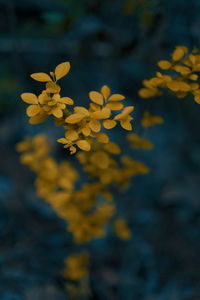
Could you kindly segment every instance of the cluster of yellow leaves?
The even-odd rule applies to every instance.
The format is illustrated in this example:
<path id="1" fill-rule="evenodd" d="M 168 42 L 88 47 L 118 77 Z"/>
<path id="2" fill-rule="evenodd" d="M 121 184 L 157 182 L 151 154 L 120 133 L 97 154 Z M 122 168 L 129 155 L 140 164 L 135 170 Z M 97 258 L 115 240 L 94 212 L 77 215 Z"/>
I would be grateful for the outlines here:
<path id="1" fill-rule="evenodd" d="M 127 186 L 130 181 L 131 177 L 141 174 L 148 174 L 149 170 L 142 162 L 133 160 L 129 157 L 123 156 L 119 159 L 114 159 L 113 156 L 121 153 L 120 149 L 118 145 L 114 143 L 110 143 L 104 146 L 99 143 L 97 143 L 92 146 L 90 153 L 82 152 L 78 154 L 78 158 L 82 165 L 84 170 L 89 174 L 91 178 L 97 178 L 98 182 L 104 187 L 108 187 L 113 184 L 119 187 Z M 109 200 L 112 199 L 112 195 L 107 192 L 102 195 Z"/>
<path id="2" fill-rule="evenodd" d="M 139 137 L 137 134 L 132 133 L 127 135 L 127 139 L 128 139 L 131 145 L 132 150 L 133 149 L 137 149 L 152 150 L 153 148 L 153 144 L 147 139 Z"/>
<path id="3" fill-rule="evenodd" d="M 22 100 L 29 105 L 26 112 L 30 118 L 29 122 L 32 124 L 38 124 L 46 120 L 49 115 L 53 115 L 55 124 L 58 125 L 62 125 L 65 130 L 65 137 L 56 140 L 64 145 L 64 148 L 69 148 L 71 154 L 76 153 L 76 147 L 85 151 L 90 151 L 92 142 L 96 140 L 102 143 L 108 143 L 109 141 L 107 134 L 101 132 L 102 128 L 108 130 L 114 128 L 117 124 L 118 121 L 122 128 L 130 131 L 132 128 L 131 122 L 133 118 L 130 115 L 134 108 L 132 105 L 124 108 L 124 104 L 120 102 L 126 98 L 120 94 L 111 94 L 111 91 L 109 87 L 105 85 L 101 88 L 100 92 L 94 91 L 89 92 L 90 105 L 88 109 L 81 106 L 75 106 L 70 110 L 65 106 L 74 104 L 74 101 L 68 97 L 61 97 L 60 93 L 61 89 L 57 82 L 60 79 L 66 75 L 70 69 L 70 62 L 63 62 L 56 67 L 54 72 L 50 72 L 50 75 L 43 73 L 35 73 L 30 76 L 36 81 L 45 82 L 46 87 L 38 97 L 32 93 L 23 93 L 21 96 Z M 113 111 L 119 111 L 119 114 L 113 116 Z"/>
<path id="4" fill-rule="evenodd" d="M 37 81 L 46 83 L 45 86 L 46 87 L 38 97 L 32 93 L 25 93 L 21 94 L 21 99 L 29 105 L 26 111 L 27 115 L 31 118 L 29 119 L 30 124 L 38 124 L 46 120 L 49 115 L 54 115 L 55 119 L 62 120 L 62 119 L 67 111 L 66 105 L 73 105 L 74 101 L 68 97 L 61 97 L 60 92 L 61 88 L 56 82 L 63 77 L 69 72 L 70 68 L 70 62 L 65 62 L 60 64 L 56 67 L 54 72 L 50 72 L 50 75 L 43 73 L 35 73 L 30 76 Z"/>
<path id="5" fill-rule="evenodd" d="M 129 228 L 128 227 L 127 223 L 125 219 L 117 219 L 114 223 L 114 230 L 116 234 L 119 238 L 123 240 L 127 240 L 131 238 L 131 232 Z"/>
<path id="6" fill-rule="evenodd" d="M 104 85 L 100 92 L 92 91 L 89 94 L 90 102 L 89 110 L 81 106 L 75 106 L 72 114 L 71 112 L 64 122 L 65 136 L 66 137 L 56 140 L 61 143 L 64 144 L 64 148 L 69 148 L 71 153 L 72 154 L 76 152 L 76 146 L 82 150 L 87 151 L 91 151 L 91 146 L 95 140 L 101 143 L 105 143 L 105 144 L 109 142 L 109 137 L 104 133 L 100 133 L 103 128 L 108 130 L 113 128 L 117 125 L 117 121 L 120 123 L 121 127 L 127 130 L 132 130 L 131 120 L 133 119 L 130 115 L 134 108 L 133 106 L 126 107 L 123 109 L 124 105 L 120 102 L 126 97 L 120 94 L 112 94 L 108 86 Z M 112 117 L 112 111 L 118 111 L 123 110 L 114 117 Z"/>
<path id="7" fill-rule="evenodd" d="M 98 195 L 102 193 L 102 197 L 106 192 L 104 186 L 98 182 L 96 183 L 84 184 L 79 191 L 74 191 L 74 184 L 78 177 L 77 173 L 70 163 L 66 161 L 57 164 L 55 160 L 48 155 L 49 151 L 45 136 L 39 135 L 32 139 L 28 138 L 17 145 L 17 151 L 22 152 L 21 161 L 37 174 L 36 185 L 38 195 L 50 203 L 59 216 L 67 221 L 67 228 L 73 235 L 75 243 L 81 243 L 88 242 L 92 239 L 102 237 L 105 233 L 105 224 L 114 215 L 115 207 L 113 203 L 104 203 L 98 204 Z"/>
<path id="8" fill-rule="evenodd" d="M 139 92 L 140 97 L 144 98 L 148 98 L 162 95 L 162 89 L 166 88 L 173 93 L 175 93 L 178 98 L 182 98 L 186 97 L 189 93 L 193 95 L 195 101 L 200 105 L 200 86 L 197 81 L 199 77 L 198 73 L 200 72 L 200 56 L 195 48 L 190 54 L 186 46 L 177 46 L 173 52 L 170 61 L 164 60 L 159 61 L 158 65 L 161 70 L 165 71 L 165 73 L 157 72 L 155 77 L 154 77 L 149 80 L 144 80 L 143 82 L 144 88 L 140 89 Z"/>

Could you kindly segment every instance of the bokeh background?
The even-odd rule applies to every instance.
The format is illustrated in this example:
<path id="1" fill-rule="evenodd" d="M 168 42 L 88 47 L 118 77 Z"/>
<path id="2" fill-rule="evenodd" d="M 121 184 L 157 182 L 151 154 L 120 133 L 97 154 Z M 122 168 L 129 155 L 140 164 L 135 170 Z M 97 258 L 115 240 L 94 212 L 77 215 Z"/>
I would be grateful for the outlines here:
<path id="1" fill-rule="evenodd" d="M 68 299 L 62 276 L 63 259 L 75 249 L 71 240 L 71 235 L 65 231 L 65 223 L 59 219 L 49 205 L 37 197 L 33 184 L 35 177 L 26 167 L 20 164 L 14 145 L 28 135 L 32 136 L 39 132 L 46 133 L 52 141 L 52 149 L 60 159 L 66 155 L 54 141 L 62 135 L 59 129 L 55 128 L 51 120 L 42 125 L 30 126 L 25 113 L 25 104 L 19 99 L 22 92 L 39 92 L 42 86 L 30 78 L 29 74 L 42 71 L 47 73 L 62 61 L 71 61 L 71 72 L 61 82 L 63 95 L 71 97 L 78 105 L 87 105 L 89 90 L 99 90 L 102 85 L 108 84 L 114 92 L 123 93 L 127 98 L 127 104 L 135 106 L 134 120 L 134 129 L 155 143 L 155 148 L 151 153 L 135 152 L 133 157 L 143 159 L 152 170 L 148 176 L 139 176 L 133 180 L 131 189 L 116 196 L 118 207 L 117 215 L 126 217 L 132 232 L 132 239 L 127 242 L 120 241 L 108 230 L 107 236 L 103 239 L 92 242 L 88 247 L 92 254 L 91 286 L 92 292 L 91 299 L 115 300 L 165 300 L 200 299 L 200 135 L 200 107 L 191 98 L 181 99 L 166 93 L 160 98 L 149 100 L 140 99 L 137 94 L 143 79 L 151 77 L 157 69 L 156 64 L 159 59 L 168 59 L 175 46 L 182 45 L 192 48 L 200 46 L 200 0 L 106 0 L 0 0 L 0 161 L 0 300 L 7 300 L 51 300 Z M 138 124 L 144 109 L 164 117 L 164 124 L 143 132 Z M 118 128 L 109 135 L 126 150 L 123 138 L 123 131 Z"/>

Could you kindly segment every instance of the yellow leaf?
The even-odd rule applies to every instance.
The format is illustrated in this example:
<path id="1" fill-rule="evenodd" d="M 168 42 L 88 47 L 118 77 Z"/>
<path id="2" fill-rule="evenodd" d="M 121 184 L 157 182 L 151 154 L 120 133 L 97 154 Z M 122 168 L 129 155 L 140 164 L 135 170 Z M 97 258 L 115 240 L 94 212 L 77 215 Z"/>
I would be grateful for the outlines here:
<path id="1" fill-rule="evenodd" d="M 117 121 L 111 120 L 106 120 L 102 122 L 104 123 L 103 124 L 104 128 L 109 129 L 111 129 L 115 127 L 117 123 L 115 122 Z"/>
<path id="2" fill-rule="evenodd" d="M 101 129 L 101 124 L 98 120 L 94 119 L 93 119 L 89 122 L 89 126 L 93 132 L 99 132 Z"/>
<path id="3" fill-rule="evenodd" d="M 121 103 L 119 103 L 111 102 L 107 104 L 106 107 L 107 108 L 111 109 L 112 110 L 121 110 L 123 108 L 123 104 Z"/>
<path id="4" fill-rule="evenodd" d="M 40 114 L 30 118 L 29 121 L 29 123 L 33 125 L 42 123 L 43 122 L 47 119 L 48 115 L 45 114 L 45 113 L 41 113 L 43 114 Z"/>
<path id="5" fill-rule="evenodd" d="M 37 104 L 38 102 L 37 96 L 35 94 L 31 93 L 25 93 L 21 94 L 21 99 L 25 102 L 29 104 Z"/>
<path id="6" fill-rule="evenodd" d="M 63 112 L 60 108 L 56 107 L 57 108 L 52 109 L 52 113 L 55 117 L 60 118 L 64 117 L 63 116 Z"/>
<path id="7" fill-rule="evenodd" d="M 114 229 L 117 236 L 123 240 L 127 240 L 131 238 L 131 232 L 127 225 L 126 220 L 122 219 L 119 219 L 115 221 L 114 225 Z"/>
<path id="8" fill-rule="evenodd" d="M 177 72 L 183 75 L 187 75 L 191 73 L 191 72 L 190 68 L 184 66 L 176 65 L 173 69 Z"/>
<path id="9" fill-rule="evenodd" d="M 78 134 L 75 130 L 69 130 L 65 132 L 65 136 L 67 140 L 68 138 L 70 141 L 74 141 L 78 139 L 79 135 Z"/>
<path id="10" fill-rule="evenodd" d="M 63 97 L 59 99 L 59 102 L 62 103 L 69 105 L 73 105 L 74 103 L 74 102 L 71 98 L 67 97 Z"/>
<path id="11" fill-rule="evenodd" d="M 107 135 L 103 133 L 98 133 L 100 134 L 96 134 L 96 136 L 95 136 L 98 141 L 102 143 L 108 143 L 109 141 L 109 139 Z"/>
<path id="12" fill-rule="evenodd" d="M 94 153 L 91 157 L 91 162 L 95 165 L 99 167 L 101 169 L 107 169 L 109 165 L 109 158 L 108 154 L 102 151 L 98 151 Z"/>
<path id="13" fill-rule="evenodd" d="M 110 88 L 106 85 L 104 85 L 101 89 L 101 93 L 102 93 L 105 99 L 107 99 L 109 96 L 111 92 Z"/>
<path id="14" fill-rule="evenodd" d="M 61 139 L 57 139 L 57 142 L 64 144 L 67 144 L 69 142 L 64 138 L 59 138 Z"/>
<path id="15" fill-rule="evenodd" d="M 166 60 L 162 60 L 158 62 L 158 65 L 161 69 L 166 70 L 170 69 L 170 68 L 172 64 L 168 61 Z"/>
<path id="16" fill-rule="evenodd" d="M 91 147 L 90 143 L 88 141 L 84 140 L 78 140 L 80 141 L 76 142 L 77 146 L 82 150 L 86 151 L 90 151 Z"/>
<path id="17" fill-rule="evenodd" d="M 104 149 L 108 152 L 112 154 L 120 154 L 121 151 L 119 146 L 116 144 L 112 142 L 109 143 L 104 146 Z"/>
<path id="18" fill-rule="evenodd" d="M 89 116 L 89 112 L 88 111 L 85 107 L 77 106 L 74 108 L 75 113 L 82 114 L 85 116 Z"/>
<path id="19" fill-rule="evenodd" d="M 29 107 L 28 105 L 26 112 L 29 117 L 32 117 L 40 113 L 41 109 L 39 105 L 30 105 Z"/>
<path id="20" fill-rule="evenodd" d="M 91 102 L 90 105 L 90 110 L 93 111 L 99 111 L 101 108 L 99 105 Z"/>
<path id="21" fill-rule="evenodd" d="M 51 77 L 47 74 L 42 72 L 40 73 L 34 73 L 30 75 L 31 77 L 32 78 L 37 81 L 43 82 L 47 82 L 52 81 Z"/>
<path id="22" fill-rule="evenodd" d="M 179 61 L 184 55 L 184 50 L 181 48 L 177 47 L 173 53 L 172 52 L 172 57 L 173 61 Z"/>
<path id="23" fill-rule="evenodd" d="M 122 95 L 120 94 L 113 94 L 113 95 L 109 97 L 108 101 L 120 101 L 126 98 Z"/>
<path id="24" fill-rule="evenodd" d="M 70 149 L 70 153 L 71 155 L 75 153 L 76 153 L 76 147 L 72 146 L 68 149 Z"/>
<path id="25" fill-rule="evenodd" d="M 69 71 L 70 69 L 70 64 L 69 62 L 65 62 L 60 64 L 55 68 L 55 72 L 56 80 L 58 80 L 65 76 Z"/>
<path id="26" fill-rule="evenodd" d="M 101 110 L 93 112 L 92 115 L 95 119 L 105 119 L 109 118 L 111 113 L 110 109 L 109 109 L 106 107 Z"/>
<path id="27" fill-rule="evenodd" d="M 196 74 L 191 74 L 189 78 L 192 80 L 196 81 L 197 79 L 198 81 L 198 75 Z"/>
<path id="28" fill-rule="evenodd" d="M 86 136 L 89 136 L 91 132 L 91 129 L 89 127 L 85 127 L 82 129 L 82 133 Z"/>
<path id="29" fill-rule="evenodd" d="M 103 105 L 103 97 L 101 93 L 95 91 L 91 91 L 89 94 L 89 96 L 90 100 L 99 105 Z"/>
<path id="30" fill-rule="evenodd" d="M 47 82 L 46 85 L 46 92 L 49 93 L 59 93 L 61 89 L 59 85 L 54 82 Z"/>
<path id="31" fill-rule="evenodd" d="M 160 94 L 160 93 L 157 88 L 147 89 L 149 88 L 143 88 L 141 89 L 140 89 L 138 93 L 141 98 L 148 98 L 156 96 Z"/>
<path id="32" fill-rule="evenodd" d="M 194 99 L 196 103 L 200 104 L 200 95 L 195 95 Z"/>
<path id="33" fill-rule="evenodd" d="M 76 114 L 73 114 L 66 118 L 65 121 L 66 123 L 75 124 L 81 121 L 85 116 L 82 114 L 74 113 Z"/>
<path id="34" fill-rule="evenodd" d="M 133 130 L 132 129 L 132 126 L 129 120 L 121 120 L 120 123 L 121 127 L 129 131 Z"/>

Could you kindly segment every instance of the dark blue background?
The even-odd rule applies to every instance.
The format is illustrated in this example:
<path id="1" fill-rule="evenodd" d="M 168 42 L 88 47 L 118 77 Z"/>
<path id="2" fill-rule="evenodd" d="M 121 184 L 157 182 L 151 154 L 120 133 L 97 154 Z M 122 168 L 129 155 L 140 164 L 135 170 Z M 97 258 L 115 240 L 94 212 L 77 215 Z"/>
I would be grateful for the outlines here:
<path id="1" fill-rule="evenodd" d="M 92 299 L 125 300 L 165 300 L 200 299 L 200 138 L 200 106 L 195 103 L 192 98 L 179 99 L 166 93 L 160 98 L 148 100 L 140 99 L 137 94 L 143 79 L 151 77 L 157 69 L 156 64 L 159 59 L 168 59 L 176 45 L 186 45 L 190 50 L 195 46 L 200 48 L 200 0 L 146 1 L 134 0 L 140 4 L 136 9 L 125 14 L 123 9 L 125 0 L 73 0 L 69 1 L 61 0 L 0 0 L 0 9 L 0 142 L 0 300 L 18 300 L 67 299 L 62 276 L 63 258 L 83 247 L 74 247 L 70 234 L 65 232 L 65 224 L 42 199 L 37 198 L 33 184 L 35 176 L 25 167 L 20 164 L 18 155 L 15 151 L 15 144 L 27 135 L 34 135 L 38 132 L 45 132 L 52 141 L 61 136 L 59 129 L 55 129 L 51 121 L 38 126 L 29 126 L 25 111 L 25 106 L 20 99 L 21 92 L 40 92 L 42 86 L 30 78 L 29 74 L 42 71 L 47 73 L 62 61 L 71 61 L 71 70 L 68 76 L 60 81 L 64 95 L 73 98 L 77 105 L 88 105 L 88 91 L 100 89 L 103 84 L 108 84 L 114 92 L 123 93 L 127 98 L 127 105 L 135 105 L 134 120 L 134 129 L 155 143 L 155 148 L 150 154 L 140 151 L 132 152 L 133 158 L 142 158 L 151 169 L 151 173 L 146 176 L 139 176 L 133 180 L 131 189 L 126 192 L 115 195 L 118 208 L 118 216 L 127 218 L 132 234 L 131 240 L 125 243 L 114 237 L 109 227 L 107 237 L 82 248 L 89 249 L 92 257 L 91 278 Z M 138 126 L 143 110 L 148 110 L 163 117 L 166 122 L 162 125 L 143 131 Z M 111 133 L 113 140 L 120 142 L 126 152 L 123 141 L 124 132 L 118 128 Z M 66 157 L 55 142 L 54 150 L 58 157 Z"/>

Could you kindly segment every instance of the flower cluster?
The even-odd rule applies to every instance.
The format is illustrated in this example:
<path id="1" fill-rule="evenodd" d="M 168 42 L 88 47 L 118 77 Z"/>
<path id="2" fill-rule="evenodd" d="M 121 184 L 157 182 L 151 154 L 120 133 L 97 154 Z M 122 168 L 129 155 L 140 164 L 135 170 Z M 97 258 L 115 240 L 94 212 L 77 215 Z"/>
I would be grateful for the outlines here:
<path id="1" fill-rule="evenodd" d="M 144 88 L 139 90 L 139 96 L 143 98 L 148 98 L 162 95 L 162 89 L 166 88 L 173 93 L 175 93 L 178 98 L 182 98 L 186 97 L 189 93 L 193 95 L 195 101 L 200 105 L 200 86 L 197 82 L 199 77 L 198 73 L 200 72 L 200 55 L 196 49 L 189 53 L 187 47 L 183 46 L 177 46 L 172 54 L 170 61 L 164 60 L 159 61 L 158 65 L 162 72 L 157 72 L 155 77 L 148 80 L 143 81 Z"/>

